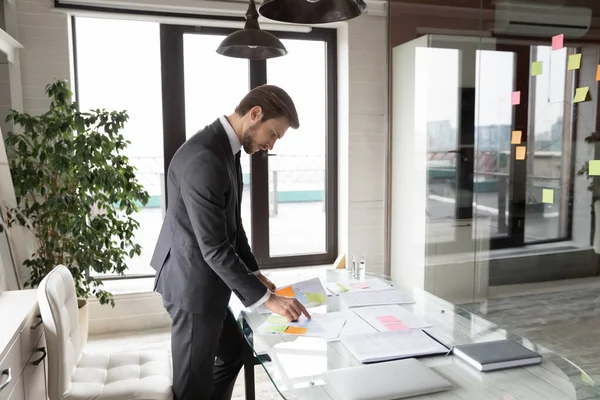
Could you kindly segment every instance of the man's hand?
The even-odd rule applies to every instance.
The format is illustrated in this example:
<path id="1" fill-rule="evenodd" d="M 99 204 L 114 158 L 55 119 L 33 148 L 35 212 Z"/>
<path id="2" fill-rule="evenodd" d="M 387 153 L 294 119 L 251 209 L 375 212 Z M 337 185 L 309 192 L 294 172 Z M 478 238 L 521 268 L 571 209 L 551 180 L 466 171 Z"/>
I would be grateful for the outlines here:
<path id="1" fill-rule="evenodd" d="M 261 281 L 270 291 L 275 292 L 276 288 L 275 284 L 274 284 L 266 277 L 260 273 L 256 275 Z"/>
<path id="2" fill-rule="evenodd" d="M 307 318 L 311 318 L 305 307 L 295 298 L 279 296 L 275 294 L 271 294 L 270 298 L 265 302 L 265 307 L 272 312 L 286 317 L 290 321 L 296 321 L 303 313 Z"/>

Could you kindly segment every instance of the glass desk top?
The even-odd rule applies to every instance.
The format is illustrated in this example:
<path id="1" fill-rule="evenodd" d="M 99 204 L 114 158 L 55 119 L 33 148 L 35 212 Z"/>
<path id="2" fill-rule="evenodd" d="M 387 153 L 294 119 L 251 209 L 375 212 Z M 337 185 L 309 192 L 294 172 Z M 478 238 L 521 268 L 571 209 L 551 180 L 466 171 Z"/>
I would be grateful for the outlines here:
<path id="1" fill-rule="evenodd" d="M 420 361 L 453 383 L 454 388 L 448 391 L 431 395 L 420 396 L 419 399 L 462 399 L 485 400 L 490 399 L 509 400 L 600 399 L 600 388 L 583 370 L 565 358 L 524 338 L 512 334 L 479 316 L 419 289 L 413 289 L 414 303 L 401 306 L 433 325 L 426 330 L 449 348 L 456 345 L 510 338 L 544 356 L 540 365 L 482 373 L 451 355 L 419 358 Z M 323 374 L 329 370 L 361 365 L 350 353 L 340 341 L 317 338 L 257 332 L 258 328 L 269 316 L 258 311 L 240 310 L 238 319 L 245 337 L 282 398 L 291 399 L 329 400 L 338 398 L 324 381 Z M 323 283 L 338 281 L 348 275 L 346 271 L 330 269 L 307 276 L 303 275 L 298 280 L 320 277 Z M 310 314 L 335 312 L 342 310 L 338 295 L 328 296 L 325 305 L 309 309 Z M 387 278 L 368 274 L 369 277 L 376 277 L 390 283 L 394 283 Z"/>

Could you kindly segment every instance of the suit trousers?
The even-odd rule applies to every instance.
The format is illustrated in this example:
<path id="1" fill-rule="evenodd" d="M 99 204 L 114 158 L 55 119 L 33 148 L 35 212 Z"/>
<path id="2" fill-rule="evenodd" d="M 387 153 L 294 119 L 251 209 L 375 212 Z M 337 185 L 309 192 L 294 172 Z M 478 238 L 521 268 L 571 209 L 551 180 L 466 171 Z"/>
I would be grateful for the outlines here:
<path id="1" fill-rule="evenodd" d="M 169 302 L 163 301 L 164 305 L 172 320 L 172 333 L 171 338 L 173 369 L 173 392 L 175 400 L 227 400 L 231 399 L 235 382 L 238 374 L 244 363 L 244 340 L 237 322 L 229 308 L 220 316 L 191 313 L 181 309 Z"/>

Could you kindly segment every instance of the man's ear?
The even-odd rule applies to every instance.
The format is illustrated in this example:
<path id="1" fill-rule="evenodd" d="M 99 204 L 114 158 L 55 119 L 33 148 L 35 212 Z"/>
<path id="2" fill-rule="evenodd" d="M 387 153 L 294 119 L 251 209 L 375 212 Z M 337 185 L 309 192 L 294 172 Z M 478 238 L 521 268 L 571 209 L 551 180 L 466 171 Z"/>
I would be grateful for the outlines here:
<path id="1" fill-rule="evenodd" d="M 250 116 L 252 121 L 260 121 L 262 118 L 262 108 L 259 106 L 254 106 L 250 111 Z"/>

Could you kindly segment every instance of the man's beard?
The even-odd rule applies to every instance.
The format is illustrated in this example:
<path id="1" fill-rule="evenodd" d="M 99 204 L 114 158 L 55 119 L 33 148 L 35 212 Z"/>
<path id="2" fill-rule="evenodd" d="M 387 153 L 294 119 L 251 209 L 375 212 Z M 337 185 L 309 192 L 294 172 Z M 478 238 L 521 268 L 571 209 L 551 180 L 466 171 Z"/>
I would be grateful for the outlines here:
<path id="1" fill-rule="evenodd" d="M 259 123 L 257 123 L 244 132 L 242 144 L 244 150 L 247 154 L 251 154 L 255 151 L 256 143 L 254 139 L 254 134 L 256 131 L 258 127 Z"/>

